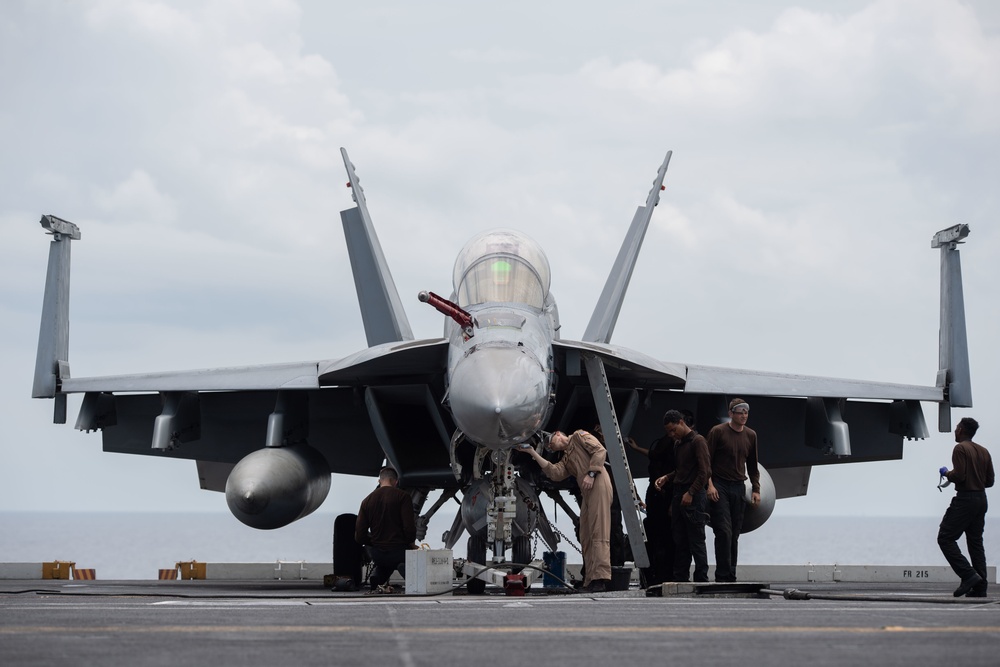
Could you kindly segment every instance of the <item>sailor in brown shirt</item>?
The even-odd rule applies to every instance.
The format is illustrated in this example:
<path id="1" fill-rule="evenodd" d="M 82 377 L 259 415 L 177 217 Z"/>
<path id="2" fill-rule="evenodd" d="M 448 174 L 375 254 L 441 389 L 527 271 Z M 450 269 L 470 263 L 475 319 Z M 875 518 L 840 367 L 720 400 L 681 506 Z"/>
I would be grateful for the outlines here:
<path id="1" fill-rule="evenodd" d="M 741 398 L 734 398 L 730 403 L 729 409 L 730 421 L 713 427 L 707 437 L 712 469 L 707 491 L 712 528 L 715 535 L 715 554 L 716 560 L 715 581 L 720 582 L 735 582 L 738 556 L 738 542 L 741 532 L 746 505 L 745 492 L 745 481 L 749 474 L 752 490 L 751 503 L 755 508 L 760 502 L 760 490 L 758 460 L 757 433 L 746 425 L 750 406 Z"/>
<path id="2" fill-rule="evenodd" d="M 985 448 L 971 440 L 977 432 L 979 425 L 975 419 L 967 417 L 961 420 L 955 430 L 954 436 L 957 443 L 952 454 L 953 469 L 941 468 L 939 472 L 956 485 L 956 493 L 940 524 L 937 540 L 942 552 L 952 568 L 961 579 L 961 584 L 954 592 L 954 596 L 987 597 L 987 580 L 986 559 L 983 538 L 987 501 L 985 489 L 993 486 L 995 479 L 991 455 Z M 965 532 L 971 564 L 963 555 L 956 541 Z"/>
<path id="3" fill-rule="evenodd" d="M 585 589 L 589 592 L 610 591 L 611 575 L 610 550 L 610 511 L 613 493 L 609 475 L 605 473 L 606 450 L 596 438 L 585 430 L 578 430 L 568 436 L 560 431 L 553 432 L 548 443 L 548 450 L 564 453 L 558 464 L 547 461 L 527 443 L 520 449 L 531 455 L 546 476 L 553 481 L 559 481 L 574 476 L 582 494 L 580 510 L 580 539 L 585 569 Z"/>
<path id="4" fill-rule="evenodd" d="M 648 474 L 649 480 L 645 495 L 646 517 L 643 521 L 647 537 L 647 550 L 650 561 L 650 567 L 640 572 L 645 580 L 641 583 L 646 587 L 673 580 L 674 547 L 670 509 L 673 497 L 673 483 L 667 483 L 658 489 L 655 483 L 657 479 L 675 470 L 674 455 L 674 439 L 666 434 L 666 424 L 663 437 L 653 440 L 648 449 L 639 447 L 630 437 L 630 447 L 649 458 Z M 681 410 L 685 423 L 694 428 L 695 422 L 694 414 L 689 410 Z"/>
<path id="5" fill-rule="evenodd" d="M 355 541 L 365 546 L 375 566 L 369 581 L 372 591 L 387 583 L 394 570 L 398 570 L 405 578 L 405 550 L 416 548 L 415 542 L 416 536 L 415 515 L 410 494 L 398 488 L 398 475 L 392 467 L 382 467 L 379 477 L 379 486 L 363 500 L 358 513 L 355 531 Z"/>
<path id="6" fill-rule="evenodd" d="M 674 446 L 676 470 L 657 479 L 655 483 L 660 490 L 666 484 L 673 481 L 674 489 L 671 510 L 674 545 L 674 581 L 688 582 L 692 558 L 694 562 L 694 582 L 708 582 L 708 568 L 705 538 L 705 526 L 709 517 L 707 509 L 706 485 L 711 469 L 706 439 L 686 424 L 682 413 L 676 410 L 668 410 L 663 417 L 666 434 L 675 440 Z"/>

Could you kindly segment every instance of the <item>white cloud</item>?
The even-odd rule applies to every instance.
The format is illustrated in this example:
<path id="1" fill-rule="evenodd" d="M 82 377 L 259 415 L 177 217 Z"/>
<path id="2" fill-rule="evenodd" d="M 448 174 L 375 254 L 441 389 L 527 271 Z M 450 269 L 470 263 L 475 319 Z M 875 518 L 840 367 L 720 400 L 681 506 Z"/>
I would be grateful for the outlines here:
<path id="1" fill-rule="evenodd" d="M 792 120 L 851 119 L 860 114 L 873 114 L 877 121 L 898 124 L 902 118 L 916 122 L 946 115 L 958 115 L 973 121 L 972 130 L 996 129 L 985 109 L 995 109 L 1000 98 L 1000 80 L 993 74 L 1000 69 L 1000 39 L 984 35 L 971 9 L 953 2 L 913 3 L 885 0 L 847 17 L 816 13 L 796 8 L 785 10 L 766 33 L 736 30 L 719 43 L 708 46 L 694 56 L 689 67 L 666 69 L 642 59 L 616 63 L 605 57 L 587 63 L 580 72 L 583 79 L 612 93 L 626 94 L 650 104 L 698 109 L 701 114 L 738 117 L 742 123 L 765 119 Z"/>
<path id="2" fill-rule="evenodd" d="M 531 58 L 530 54 L 518 50 L 498 48 L 492 48 L 487 50 L 471 49 L 461 49 L 451 51 L 450 55 L 454 58 L 461 61 L 472 63 L 505 64 L 523 62 L 527 61 Z"/>
<path id="3" fill-rule="evenodd" d="M 117 107 L 125 109 L 124 122 L 111 130 L 125 140 L 138 142 L 134 150 L 114 151 L 111 157 L 129 172 L 140 168 L 168 192 L 175 182 L 197 180 L 202 186 L 198 194 L 178 202 L 178 221 L 209 233 L 223 234 L 227 223 L 238 219 L 246 235 L 286 244 L 295 232 L 310 233 L 300 222 L 317 216 L 317 204 L 329 199 L 329 170 L 338 167 L 338 143 L 362 117 L 341 91 L 337 74 L 329 61 L 303 50 L 298 33 L 299 7 L 292 2 L 246 3 L 220 2 L 165 5 L 139 1 L 98 3 L 87 7 L 86 18 L 93 39 L 103 43 L 108 53 L 129 54 L 127 63 L 118 56 L 102 57 L 95 74 L 109 82 L 100 96 L 83 89 L 97 118 Z M 226 219 L 208 217 L 205 212 L 221 207 Z M 275 221 L 282 220 L 285 238 L 275 237 Z M 94 187 L 106 191 L 115 185 L 98 181 Z M 141 153 L 150 156 L 140 164 L 133 162 Z"/>
<path id="4" fill-rule="evenodd" d="M 936 256 L 927 247 L 930 233 L 958 221 L 973 223 L 965 264 L 978 405 L 998 402 L 988 380 L 997 373 L 995 301 L 998 197 L 998 36 L 980 14 L 957 2 L 875 2 L 852 14 L 831 3 L 826 11 L 745 9 L 700 23 L 677 7 L 644 8 L 649 26 L 670 26 L 685 39 L 644 44 L 583 11 L 579 33 L 566 37 L 555 10 L 527 28 L 515 13 L 496 12 L 491 30 L 470 35 L 459 30 L 476 12 L 430 18 L 407 6 L 322 9 L 282 2 L 27 4 L 0 8 L 0 86 L 3 90 L 0 219 L 6 331 L 7 406 L 22 406 L 34 351 L 46 242 L 35 221 L 48 211 L 82 224 L 85 239 L 74 248 L 74 367 L 96 373 L 339 356 L 364 343 L 336 212 L 351 205 L 337 148 L 347 146 L 358 168 L 387 257 L 418 337 L 438 335 L 442 318 L 413 298 L 417 289 L 449 290 L 453 255 L 474 232 L 493 225 L 518 227 L 548 249 L 566 339 L 581 335 L 627 225 L 667 148 L 676 153 L 615 334 L 616 340 L 666 360 L 930 383 L 936 368 Z M 12 442 L 49 438 L 33 412 L 7 408 Z M 885 512 L 927 512 L 928 501 L 912 493 L 881 499 Z M 920 466 L 948 447 L 938 437 L 915 451 Z M 740 314 L 741 344 L 734 347 L 724 315 Z M 40 491 L 22 483 L 17 502 L 44 503 Z M 85 437 L 65 429 L 58 437 L 63 452 Z M 93 451 L 94 483 L 112 485 Z M 839 473 L 830 465 L 814 473 L 814 483 Z M 678 305 L 694 325 L 678 326 Z"/>
<path id="5" fill-rule="evenodd" d="M 102 213 L 109 219 L 126 220 L 142 224 L 173 223 L 176 218 L 176 208 L 172 199 L 160 192 L 150 175 L 138 168 L 124 180 L 114 186 L 111 191 L 99 190 L 94 195 L 95 202 Z"/>
<path id="6" fill-rule="evenodd" d="M 87 22 L 91 27 L 103 30 L 124 29 L 138 34 L 145 38 L 156 37 L 172 42 L 191 42 L 203 33 L 197 17 L 183 11 L 168 3 L 143 0 L 101 0 L 93 3 L 84 9 Z"/>

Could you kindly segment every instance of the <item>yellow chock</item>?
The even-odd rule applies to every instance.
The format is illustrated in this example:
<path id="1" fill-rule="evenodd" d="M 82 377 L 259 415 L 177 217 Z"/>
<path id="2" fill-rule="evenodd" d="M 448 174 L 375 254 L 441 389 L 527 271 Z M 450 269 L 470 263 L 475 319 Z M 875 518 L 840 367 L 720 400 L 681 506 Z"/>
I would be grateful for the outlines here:
<path id="1" fill-rule="evenodd" d="M 52 562 L 42 562 L 42 579 L 70 579 L 70 571 L 75 566 L 75 562 L 57 560 Z"/>
<path id="2" fill-rule="evenodd" d="M 73 578 L 75 580 L 96 580 L 96 570 L 92 568 L 84 569 L 79 569 L 74 567 L 72 570 Z"/>
<path id="3" fill-rule="evenodd" d="M 180 572 L 181 578 L 185 580 L 198 579 L 206 579 L 206 563 L 194 561 L 187 562 L 179 562 L 175 565 Z"/>

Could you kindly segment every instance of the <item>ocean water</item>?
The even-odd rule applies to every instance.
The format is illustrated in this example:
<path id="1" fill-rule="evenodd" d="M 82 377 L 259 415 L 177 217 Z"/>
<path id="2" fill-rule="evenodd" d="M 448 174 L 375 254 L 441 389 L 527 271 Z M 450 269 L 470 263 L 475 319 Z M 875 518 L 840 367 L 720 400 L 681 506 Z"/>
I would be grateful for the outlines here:
<path id="1" fill-rule="evenodd" d="M 226 562 L 263 562 L 288 561 L 331 562 L 333 514 L 318 512 L 282 529 L 267 532 L 248 528 L 227 513 L 98 513 L 0 512 L 0 562 L 74 561 L 80 568 L 94 568 L 99 579 L 155 579 L 159 568 L 172 568 L 177 561 Z M 939 517 L 812 517 L 775 515 L 761 528 L 740 538 L 740 562 L 745 564 L 938 565 L 947 565 L 935 542 Z M 995 565 L 1000 561 L 1000 519 L 988 519 L 985 537 L 988 564 Z M 425 541 L 433 548 L 443 548 L 441 537 L 451 522 L 450 515 L 433 518 Z M 571 544 L 560 544 L 571 563 L 581 559 Z M 455 547 L 455 557 L 465 557 L 465 536 Z M 572 528 L 561 525 L 557 517 L 556 525 L 572 539 Z M 538 541 L 534 557 L 540 558 L 545 545 Z"/>

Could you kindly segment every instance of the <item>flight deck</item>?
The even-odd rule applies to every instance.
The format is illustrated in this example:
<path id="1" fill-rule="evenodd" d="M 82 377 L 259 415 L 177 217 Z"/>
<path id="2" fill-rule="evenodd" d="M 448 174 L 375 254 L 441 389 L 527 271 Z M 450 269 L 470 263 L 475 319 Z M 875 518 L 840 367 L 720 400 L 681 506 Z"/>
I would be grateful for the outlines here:
<path id="1" fill-rule="evenodd" d="M 463 589 L 438 595 L 335 593 L 316 580 L 189 580 L 166 581 L 0 580 L 0 663 L 9 665 L 310 664 L 363 665 L 524 664 L 530 661 L 547 665 L 660 664 L 676 660 L 698 664 L 842 665 L 847 664 L 914 665 L 930 664 L 995 665 L 1000 645 L 1000 597 L 991 591 L 987 598 L 953 598 L 954 582 L 867 583 L 859 582 L 763 582 L 755 594 L 682 590 L 651 596 L 641 588 L 590 595 L 532 587 L 524 596 L 509 596 L 490 586 L 484 595 L 467 595 Z"/>

